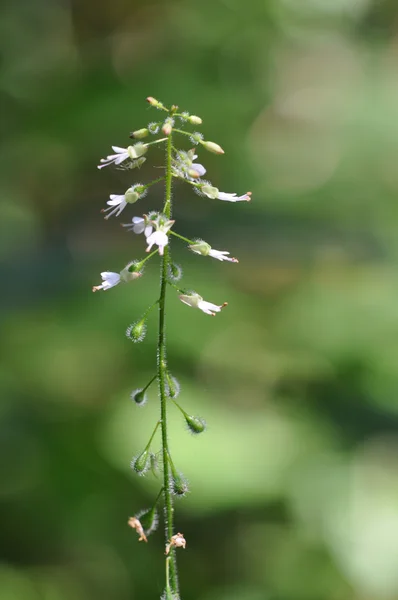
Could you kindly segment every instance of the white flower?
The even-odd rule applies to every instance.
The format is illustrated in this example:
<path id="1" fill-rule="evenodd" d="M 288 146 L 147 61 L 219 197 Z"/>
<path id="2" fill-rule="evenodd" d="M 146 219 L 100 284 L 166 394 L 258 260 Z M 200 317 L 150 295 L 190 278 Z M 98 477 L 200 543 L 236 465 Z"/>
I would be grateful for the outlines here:
<path id="1" fill-rule="evenodd" d="M 247 193 L 241 196 L 237 196 L 236 193 L 229 193 L 219 192 L 217 198 L 217 199 L 225 201 L 233 202 L 246 201 L 250 201 L 251 199 L 251 192 L 247 192 Z"/>
<path id="2" fill-rule="evenodd" d="M 136 202 L 139 198 L 144 196 L 147 191 L 143 185 L 139 184 L 135 184 L 128 189 L 124 194 L 119 195 L 111 194 L 110 199 L 107 203 L 109 207 L 101 211 L 105 213 L 110 212 L 104 217 L 107 219 L 114 214 L 118 217 L 124 209 L 128 204 L 132 204 Z"/>
<path id="3" fill-rule="evenodd" d="M 103 283 L 97 286 L 93 286 L 92 291 L 95 292 L 101 289 L 105 291 L 117 285 L 121 282 L 126 282 L 132 281 L 136 279 L 142 275 L 140 271 L 138 265 L 134 262 L 130 262 L 119 274 L 114 272 L 102 272 L 101 276 Z"/>
<path id="4" fill-rule="evenodd" d="M 140 142 L 132 146 L 128 146 L 127 148 L 123 148 L 115 146 L 112 146 L 113 151 L 114 149 L 115 154 L 109 155 L 104 159 L 99 160 L 102 164 L 98 165 L 98 169 L 108 166 L 112 164 L 118 165 L 125 161 L 129 159 L 133 161 L 141 156 L 146 153 L 147 149 L 147 145 Z"/>
<path id="5" fill-rule="evenodd" d="M 236 193 L 228 193 L 220 192 L 217 188 L 212 186 L 209 182 L 205 182 L 204 185 L 198 185 L 197 190 L 210 198 L 215 199 L 232 202 L 247 201 L 251 201 L 251 192 L 247 192 L 247 193 L 241 196 L 237 196 Z"/>
<path id="6" fill-rule="evenodd" d="M 163 256 L 164 248 L 168 243 L 168 237 L 167 233 L 174 223 L 174 220 L 168 220 L 165 216 L 159 215 L 157 219 L 152 221 L 152 223 L 155 227 L 155 231 L 148 236 L 147 239 L 148 246 L 145 252 L 149 252 L 154 244 L 159 245 L 159 254 Z"/>
<path id="7" fill-rule="evenodd" d="M 102 272 L 101 277 L 103 281 L 103 283 L 97 286 L 93 286 L 92 291 L 94 292 L 102 289 L 105 291 L 115 286 L 120 283 L 121 277 L 120 279 L 120 274 L 112 272 Z"/>
<path id="8" fill-rule="evenodd" d="M 123 227 L 126 227 L 129 231 L 133 231 L 134 233 L 139 234 L 144 233 L 146 238 L 152 233 L 153 229 L 153 225 L 148 223 L 148 219 L 144 217 L 132 217 L 132 224 L 123 224 Z"/>
<path id="9" fill-rule="evenodd" d="M 216 305 L 212 303 L 203 300 L 201 296 L 193 292 L 188 294 L 183 294 L 179 296 L 180 300 L 187 305 L 201 310 L 208 315 L 215 316 L 216 313 L 221 311 L 221 309 L 228 305 L 225 302 L 221 305 Z"/>
<path id="10" fill-rule="evenodd" d="M 196 240 L 194 244 L 190 245 L 189 248 L 194 252 L 203 256 L 210 256 L 218 260 L 222 261 L 239 262 L 236 258 L 228 257 L 230 253 L 226 251 L 219 251 L 211 248 L 209 244 L 202 240 Z"/>

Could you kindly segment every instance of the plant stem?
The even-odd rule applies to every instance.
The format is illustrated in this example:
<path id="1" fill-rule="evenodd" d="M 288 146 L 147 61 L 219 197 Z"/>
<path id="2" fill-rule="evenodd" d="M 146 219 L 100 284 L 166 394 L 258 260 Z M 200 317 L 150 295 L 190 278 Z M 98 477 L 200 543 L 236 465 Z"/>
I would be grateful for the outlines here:
<path id="1" fill-rule="evenodd" d="M 173 500 L 170 488 L 171 479 L 167 430 L 167 411 L 166 378 L 167 369 L 166 354 L 165 319 L 165 310 L 168 268 L 169 262 L 169 245 L 167 245 L 161 258 L 160 294 L 159 301 L 159 329 L 157 353 L 157 371 L 159 387 L 161 422 L 162 446 L 163 477 L 164 509 L 166 544 L 171 538 L 173 534 Z M 172 175 L 172 135 L 170 134 L 167 139 L 166 160 L 166 166 L 165 203 L 163 211 L 166 217 L 170 219 L 172 214 L 171 199 Z M 174 547 L 170 553 L 170 576 L 169 580 L 172 591 L 177 594 L 178 588 L 177 568 Z"/>
<path id="2" fill-rule="evenodd" d="M 168 232 L 176 237 L 177 237 L 191 245 L 194 244 L 194 241 L 187 238 L 179 234 L 174 231 L 170 230 L 170 232 Z"/>

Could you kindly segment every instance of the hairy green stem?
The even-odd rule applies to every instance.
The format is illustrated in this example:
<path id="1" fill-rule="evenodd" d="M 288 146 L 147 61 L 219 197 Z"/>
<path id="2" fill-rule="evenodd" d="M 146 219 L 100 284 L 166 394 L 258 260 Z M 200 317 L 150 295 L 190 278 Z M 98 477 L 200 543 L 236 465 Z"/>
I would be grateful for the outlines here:
<path id="1" fill-rule="evenodd" d="M 164 508 L 166 545 L 173 535 L 173 498 L 171 492 L 171 479 L 167 430 L 167 406 L 166 383 L 167 370 L 166 353 L 165 320 L 165 315 L 167 280 L 169 260 L 169 246 L 164 247 L 164 253 L 161 259 L 160 294 L 159 301 L 159 329 L 157 355 L 157 371 L 159 387 L 161 422 L 162 446 L 163 478 Z M 163 211 L 166 217 L 170 220 L 172 213 L 171 199 L 172 177 L 172 136 L 170 134 L 167 140 L 166 161 L 166 166 L 165 203 Z M 174 593 L 178 594 L 178 585 L 177 568 L 174 548 L 172 548 L 166 564 L 170 563 L 170 568 L 169 579 L 171 589 Z"/>

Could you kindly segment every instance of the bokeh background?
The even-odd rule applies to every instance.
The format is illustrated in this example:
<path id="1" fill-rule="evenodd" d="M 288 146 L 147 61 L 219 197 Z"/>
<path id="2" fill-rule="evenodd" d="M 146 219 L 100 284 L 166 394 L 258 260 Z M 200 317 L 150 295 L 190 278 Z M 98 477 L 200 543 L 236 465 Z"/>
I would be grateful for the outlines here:
<path id="1" fill-rule="evenodd" d="M 109 153 L 111 144 L 128 145 L 128 133 L 160 116 L 144 102 L 148 94 L 202 116 L 204 136 L 223 145 L 225 157 L 199 152 L 213 183 L 226 192 L 253 192 L 252 203 L 230 204 L 196 196 L 187 186 L 175 188 L 175 213 L 179 232 L 200 237 L 240 258 L 240 265 L 223 264 L 191 254 L 176 242 L 173 256 L 184 267 L 184 284 L 217 304 L 227 300 L 230 306 L 214 320 L 181 304 L 171 290 L 168 302 L 169 364 L 183 386 L 180 400 L 187 412 L 207 418 L 208 432 L 194 438 L 187 433 L 177 411 L 171 411 L 171 444 L 176 464 L 190 480 L 191 494 L 177 504 L 176 526 L 188 538 L 187 550 L 178 552 L 183 600 L 388 600 L 398 598 L 398 203 L 398 7 L 395 0 L 179 0 L 134 2 L 130 0 L 4 0 L 0 18 L 2 118 L 0 251 L 2 304 L 0 438 L 0 597 L 4 600 L 123 600 L 160 598 L 164 580 L 162 530 L 145 545 L 126 524 L 128 516 L 150 505 L 159 487 L 159 480 L 133 476 L 129 460 L 144 446 L 158 414 L 156 390 L 144 410 L 132 405 L 129 393 L 153 376 L 157 318 L 151 318 L 148 336 L 140 346 L 125 339 L 124 331 L 157 296 L 158 268 L 153 263 L 139 282 L 94 295 L 90 291 L 102 270 L 120 270 L 129 260 L 143 256 L 143 239 L 121 230 L 117 219 L 103 220 L 100 211 L 110 193 L 121 193 L 132 183 L 156 177 L 163 156 L 154 151 L 140 173 L 96 169 L 99 159 Z M 119 222 L 161 206 L 161 189 L 157 187 L 141 202 L 125 210 Z"/>

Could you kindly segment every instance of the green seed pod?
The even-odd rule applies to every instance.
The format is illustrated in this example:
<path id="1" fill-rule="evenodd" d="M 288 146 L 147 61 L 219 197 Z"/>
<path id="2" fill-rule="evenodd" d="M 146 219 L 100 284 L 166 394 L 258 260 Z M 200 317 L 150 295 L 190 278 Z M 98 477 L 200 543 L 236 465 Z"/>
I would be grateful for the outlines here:
<path id="1" fill-rule="evenodd" d="M 166 376 L 166 392 L 167 396 L 173 399 L 177 398 L 180 392 L 181 387 L 180 386 L 179 381 L 173 376 L 169 373 L 167 373 Z"/>
<path id="2" fill-rule="evenodd" d="M 189 488 L 187 479 L 180 473 L 174 472 L 172 475 L 171 486 L 170 490 L 173 495 L 180 496 L 185 496 L 189 492 Z"/>
<path id="3" fill-rule="evenodd" d="M 136 515 L 140 522 L 145 532 L 146 536 L 149 536 L 152 532 L 156 530 L 159 522 L 159 518 L 158 513 L 155 506 L 152 508 L 143 510 Z"/>
<path id="4" fill-rule="evenodd" d="M 135 343 L 141 342 L 145 338 L 147 330 L 146 321 L 147 320 L 143 319 L 142 320 L 132 324 L 126 329 L 126 337 Z"/>
<path id="5" fill-rule="evenodd" d="M 182 268 L 178 265 L 174 263 L 172 263 L 168 265 L 168 276 L 171 281 L 175 282 L 179 281 L 182 277 Z"/>
<path id="6" fill-rule="evenodd" d="M 138 475 L 143 476 L 148 470 L 150 466 L 150 461 L 149 450 L 145 449 L 141 454 L 134 458 L 132 460 L 130 464 L 131 467 Z"/>
<path id="7" fill-rule="evenodd" d="M 130 396 L 133 401 L 139 406 L 143 406 L 145 405 L 147 401 L 147 397 L 146 390 L 145 390 L 141 388 L 133 391 Z"/>
<path id="8" fill-rule="evenodd" d="M 196 435 L 201 433 L 205 431 L 206 427 L 206 422 L 203 418 L 187 415 L 185 415 L 185 420 L 189 430 L 191 433 Z"/>

